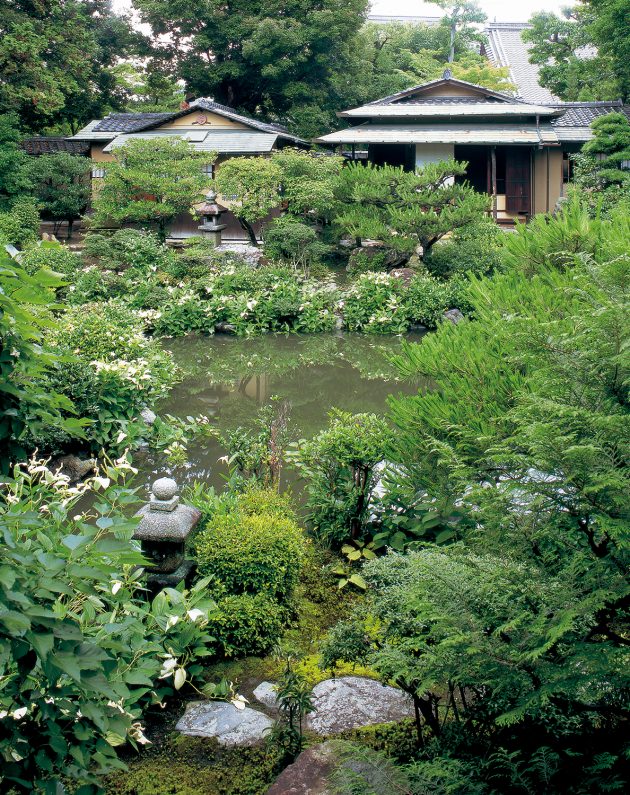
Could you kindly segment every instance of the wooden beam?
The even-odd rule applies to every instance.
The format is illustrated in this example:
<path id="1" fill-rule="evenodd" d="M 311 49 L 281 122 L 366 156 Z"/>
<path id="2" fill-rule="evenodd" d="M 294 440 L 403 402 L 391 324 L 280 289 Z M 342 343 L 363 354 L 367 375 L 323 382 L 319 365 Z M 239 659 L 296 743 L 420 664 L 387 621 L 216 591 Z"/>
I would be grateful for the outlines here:
<path id="1" fill-rule="evenodd" d="M 498 217 L 497 204 L 497 177 L 496 154 L 496 146 L 491 146 L 491 172 L 492 202 L 492 212 L 495 223 Z"/>

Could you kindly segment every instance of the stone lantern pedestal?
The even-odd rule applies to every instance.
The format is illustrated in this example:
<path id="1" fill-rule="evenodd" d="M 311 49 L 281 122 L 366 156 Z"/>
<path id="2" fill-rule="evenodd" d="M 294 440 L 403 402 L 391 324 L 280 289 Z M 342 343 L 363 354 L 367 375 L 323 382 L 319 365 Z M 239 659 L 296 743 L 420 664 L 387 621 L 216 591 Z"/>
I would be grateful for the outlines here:
<path id="1" fill-rule="evenodd" d="M 177 483 L 170 478 L 160 478 L 154 482 L 149 503 L 141 508 L 136 514 L 141 520 L 132 538 L 140 541 L 143 554 L 152 563 L 147 569 L 147 581 L 152 590 L 158 590 L 164 587 L 174 587 L 183 581 L 188 582 L 192 576 L 194 565 L 193 561 L 185 560 L 186 540 L 200 519 L 201 513 L 197 508 L 179 503 Z"/>

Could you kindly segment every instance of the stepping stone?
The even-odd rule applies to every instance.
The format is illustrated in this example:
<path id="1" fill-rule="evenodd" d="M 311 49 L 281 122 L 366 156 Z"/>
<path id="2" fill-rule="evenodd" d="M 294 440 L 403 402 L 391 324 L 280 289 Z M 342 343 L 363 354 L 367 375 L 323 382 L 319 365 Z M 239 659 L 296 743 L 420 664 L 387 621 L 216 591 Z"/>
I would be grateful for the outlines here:
<path id="1" fill-rule="evenodd" d="M 254 697 L 261 703 L 270 708 L 277 709 L 278 706 L 277 699 L 276 685 L 271 682 L 264 681 L 257 686 L 253 691 Z"/>
<path id="2" fill-rule="evenodd" d="M 325 680 L 315 686 L 311 695 L 315 711 L 307 716 L 307 724 L 310 729 L 321 735 L 335 734 L 360 727 L 384 723 L 396 722 L 413 715 L 413 700 L 400 690 L 366 678 L 351 676 Z"/>
<path id="3" fill-rule="evenodd" d="M 280 775 L 265 795 L 333 795 L 328 780 L 336 765 L 336 760 L 334 750 L 328 741 L 311 747 L 301 752 L 293 764 L 289 765 Z"/>
<path id="4" fill-rule="evenodd" d="M 219 744 L 225 746 L 247 746 L 252 745 L 264 739 L 266 730 L 271 728 L 273 721 L 262 713 L 250 708 L 238 709 L 231 703 L 212 701 L 192 702 L 187 705 L 185 712 L 176 725 L 176 730 L 185 735 L 197 737 L 216 738 Z"/>

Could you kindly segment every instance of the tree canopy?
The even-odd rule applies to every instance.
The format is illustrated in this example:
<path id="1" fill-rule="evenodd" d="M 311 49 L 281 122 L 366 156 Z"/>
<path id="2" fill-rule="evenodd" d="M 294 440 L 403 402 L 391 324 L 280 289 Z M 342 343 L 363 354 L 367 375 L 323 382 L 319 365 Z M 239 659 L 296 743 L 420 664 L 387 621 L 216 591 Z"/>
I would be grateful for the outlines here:
<path id="1" fill-rule="evenodd" d="M 86 209 L 92 192 L 90 179 L 91 161 L 87 158 L 64 153 L 42 155 L 37 158 L 31 158 L 28 169 L 33 185 L 33 191 L 44 214 L 55 223 L 56 228 L 64 220 L 68 225 L 67 236 L 71 238 L 73 224 Z"/>
<path id="2" fill-rule="evenodd" d="M 161 238 L 165 237 L 168 224 L 180 213 L 194 212 L 193 205 L 201 201 L 204 189 L 208 187 L 208 181 L 202 170 L 202 165 L 214 162 L 214 153 L 199 153 L 194 151 L 190 144 L 180 139 L 167 137 L 163 140 L 138 140 L 130 142 L 114 150 L 115 163 L 107 164 L 102 186 L 97 189 L 93 202 L 95 223 L 124 222 L 152 224 L 156 227 Z"/>
<path id="3" fill-rule="evenodd" d="M 335 223 L 346 233 L 357 239 L 376 239 L 385 241 L 394 248 L 411 252 L 420 244 L 425 256 L 435 243 L 448 233 L 480 219 L 488 208 L 488 197 L 477 193 L 466 185 L 455 182 L 455 177 L 465 174 L 466 164 L 452 161 L 427 164 L 415 171 L 406 171 L 396 167 L 352 164 L 342 170 L 336 192 L 338 207 Z"/>
<path id="4" fill-rule="evenodd" d="M 540 65 L 540 82 L 564 101 L 586 101 L 607 100 L 619 98 L 627 99 L 630 95 L 630 26 L 627 16 L 627 4 L 622 0 L 584 0 L 583 4 L 563 9 L 561 17 L 548 11 L 535 14 L 531 17 L 532 28 L 523 32 L 523 39 L 532 43 L 530 62 Z"/>
<path id="5" fill-rule="evenodd" d="M 17 111 L 23 128 L 38 131 L 55 124 L 72 129 L 109 110 L 120 108 L 124 102 L 124 95 L 118 92 L 109 68 L 119 59 L 136 50 L 141 37 L 132 31 L 128 20 L 113 13 L 108 0 L 6 0 L 0 22 L 0 112 Z"/>

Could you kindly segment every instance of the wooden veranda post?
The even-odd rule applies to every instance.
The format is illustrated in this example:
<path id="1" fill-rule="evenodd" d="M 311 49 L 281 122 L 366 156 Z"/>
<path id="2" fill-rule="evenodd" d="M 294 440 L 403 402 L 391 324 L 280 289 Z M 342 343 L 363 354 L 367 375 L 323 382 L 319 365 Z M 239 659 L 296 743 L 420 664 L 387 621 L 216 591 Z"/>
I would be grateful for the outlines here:
<path id="1" fill-rule="evenodd" d="M 496 223 L 497 217 L 497 176 L 496 153 L 496 146 L 491 146 L 491 174 L 492 196 L 492 212 L 493 218 Z"/>

